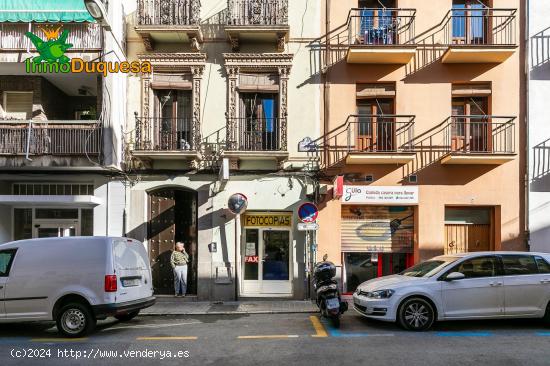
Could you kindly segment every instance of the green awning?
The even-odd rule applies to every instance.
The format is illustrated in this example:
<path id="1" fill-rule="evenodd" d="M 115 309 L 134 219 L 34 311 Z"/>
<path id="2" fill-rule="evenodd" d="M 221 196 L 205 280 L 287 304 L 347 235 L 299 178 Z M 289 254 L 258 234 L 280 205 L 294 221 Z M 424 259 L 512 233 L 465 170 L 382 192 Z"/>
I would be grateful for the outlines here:
<path id="1" fill-rule="evenodd" d="M 0 22 L 50 22 L 54 23 L 59 22 L 94 22 L 93 18 L 86 9 L 84 4 L 84 0 L 0 0 Z"/>

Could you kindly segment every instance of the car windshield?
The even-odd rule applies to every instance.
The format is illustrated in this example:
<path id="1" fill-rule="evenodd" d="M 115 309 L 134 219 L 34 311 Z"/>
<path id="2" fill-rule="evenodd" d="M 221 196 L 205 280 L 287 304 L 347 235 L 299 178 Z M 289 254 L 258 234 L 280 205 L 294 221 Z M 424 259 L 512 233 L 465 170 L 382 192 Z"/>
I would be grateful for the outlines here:
<path id="1" fill-rule="evenodd" d="M 453 262 L 459 258 L 447 257 L 449 258 L 442 258 L 434 259 L 422 262 L 407 269 L 398 274 L 411 277 L 430 277 L 437 273 L 442 268 L 452 262 Z"/>

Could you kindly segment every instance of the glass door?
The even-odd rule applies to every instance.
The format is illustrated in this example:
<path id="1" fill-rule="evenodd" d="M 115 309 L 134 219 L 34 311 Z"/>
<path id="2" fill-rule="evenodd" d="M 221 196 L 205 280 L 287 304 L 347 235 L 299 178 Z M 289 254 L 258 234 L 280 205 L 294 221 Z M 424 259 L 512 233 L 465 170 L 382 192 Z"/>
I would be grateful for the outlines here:
<path id="1" fill-rule="evenodd" d="M 170 89 L 160 90 L 155 91 L 158 101 L 158 105 L 157 109 L 159 118 L 156 128 L 157 137 L 156 146 L 161 150 L 189 150 L 193 148 L 192 124 L 191 111 L 191 92 L 183 90 Z"/>
<path id="2" fill-rule="evenodd" d="M 356 146 L 357 150 L 375 152 L 394 151 L 395 147 L 395 120 L 392 116 L 394 109 L 394 100 L 391 98 L 375 98 L 377 99 L 357 100 L 358 120 Z"/>
<path id="3" fill-rule="evenodd" d="M 245 295 L 288 294 L 292 294 L 291 277 L 291 263 L 290 230 L 283 230 L 252 228 L 245 228 L 244 237 L 244 242 L 242 246 L 243 267 L 243 277 L 241 289 L 241 293 Z"/>

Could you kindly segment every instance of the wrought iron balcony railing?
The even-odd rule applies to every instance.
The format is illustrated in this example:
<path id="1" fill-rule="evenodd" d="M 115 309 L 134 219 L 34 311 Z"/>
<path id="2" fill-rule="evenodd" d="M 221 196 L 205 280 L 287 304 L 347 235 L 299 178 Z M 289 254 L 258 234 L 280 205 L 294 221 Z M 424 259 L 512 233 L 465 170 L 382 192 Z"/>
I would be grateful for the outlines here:
<path id="1" fill-rule="evenodd" d="M 32 155 L 99 155 L 101 151 L 102 130 L 99 121 L 52 121 L 0 120 L 0 154 L 9 155 Z"/>
<path id="2" fill-rule="evenodd" d="M 516 35 L 517 31 L 516 18 L 516 9 L 471 8 L 470 8 L 462 8 L 458 9 L 452 9 L 449 13 L 443 27 L 443 44 L 450 45 L 478 46 L 487 45 L 517 45 Z"/>
<path id="3" fill-rule="evenodd" d="M 372 153 L 396 153 L 413 152 L 411 142 L 414 136 L 414 116 L 394 115 L 368 115 L 359 114 L 348 116 L 346 122 L 317 140 L 314 144 L 322 148 L 321 159 L 323 167 L 330 167 L 346 158 L 351 153 L 363 153 L 367 154 Z"/>
<path id="4" fill-rule="evenodd" d="M 88 52 L 101 50 L 103 46 L 101 32 L 101 27 L 96 23 L 62 23 L 56 24 L 48 23 L 48 25 L 52 25 L 56 28 L 59 27 L 70 31 L 66 42 L 74 45 L 67 52 L 78 51 Z M 35 46 L 25 34 L 28 31 L 40 36 L 43 32 L 39 29 L 44 26 L 39 23 L 18 23 L 0 23 L 0 49 L 7 51 L 12 50 L 16 51 L 35 50 Z"/>
<path id="5" fill-rule="evenodd" d="M 347 45 L 362 45 L 391 46 L 408 44 L 415 37 L 415 9 L 375 8 L 356 8 L 350 10 L 348 17 L 348 32 L 347 39 L 344 38 L 336 40 L 335 44 L 340 44 L 347 41 Z"/>
<path id="6" fill-rule="evenodd" d="M 242 118 L 232 118 L 228 120 L 228 124 L 227 131 L 228 135 L 227 142 L 227 150 L 236 151 L 286 151 L 287 144 L 286 141 L 286 119 L 282 118 L 266 118 L 244 117 Z"/>
<path id="7" fill-rule="evenodd" d="M 228 14 L 227 19 L 228 25 L 234 25 L 251 26 L 249 25 L 264 26 L 288 25 L 288 0 L 228 0 Z"/>
<path id="8" fill-rule="evenodd" d="M 199 25 L 200 21 L 200 0 L 138 0 L 137 23 L 139 25 L 179 26 L 184 25 Z"/>
<path id="9" fill-rule="evenodd" d="M 511 117 L 485 116 L 479 116 L 470 115 L 466 116 L 450 116 L 443 131 L 446 151 L 450 153 L 471 154 L 513 154 L 515 151 L 515 118 Z"/>
<path id="10" fill-rule="evenodd" d="M 140 117 L 136 117 L 135 136 L 135 150 L 152 151 L 196 151 L 196 139 L 195 126 L 191 117 L 185 118 L 168 118 L 152 117 L 148 118 Z"/>

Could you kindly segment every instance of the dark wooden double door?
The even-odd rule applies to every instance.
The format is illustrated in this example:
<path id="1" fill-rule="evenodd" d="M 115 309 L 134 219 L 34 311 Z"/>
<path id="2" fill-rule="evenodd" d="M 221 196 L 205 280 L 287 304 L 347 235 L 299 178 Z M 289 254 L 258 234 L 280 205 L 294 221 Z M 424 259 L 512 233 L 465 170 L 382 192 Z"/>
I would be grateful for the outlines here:
<path id="1" fill-rule="evenodd" d="M 196 294 L 197 262 L 197 193 L 189 190 L 166 188 L 149 193 L 149 217 L 148 232 L 149 254 L 153 276 L 153 286 L 156 294 L 174 294 L 173 272 L 170 263 L 170 258 L 176 242 L 180 241 L 185 244 L 185 248 L 190 257 L 190 262 L 188 266 L 188 294 Z"/>

